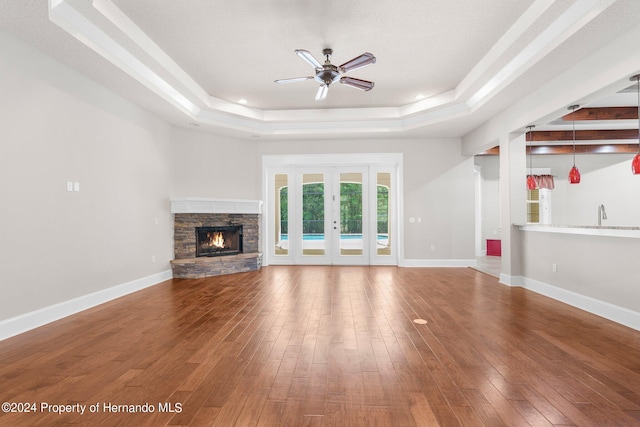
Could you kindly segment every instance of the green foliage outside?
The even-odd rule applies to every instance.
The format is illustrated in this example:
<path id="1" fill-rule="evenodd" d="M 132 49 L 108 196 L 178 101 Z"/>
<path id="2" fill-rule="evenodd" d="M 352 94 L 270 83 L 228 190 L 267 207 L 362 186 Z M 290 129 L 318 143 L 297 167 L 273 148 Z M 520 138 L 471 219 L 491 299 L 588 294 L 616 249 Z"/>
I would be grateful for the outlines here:
<path id="1" fill-rule="evenodd" d="M 340 183 L 340 195 L 341 199 L 340 210 L 341 234 L 362 234 L 362 192 L 360 183 Z M 319 183 L 303 184 L 303 234 L 324 234 L 324 183 Z M 377 233 L 388 233 L 389 191 L 388 187 L 377 186 Z M 280 191 L 280 206 L 281 232 L 288 235 L 288 187 L 283 187 Z"/>

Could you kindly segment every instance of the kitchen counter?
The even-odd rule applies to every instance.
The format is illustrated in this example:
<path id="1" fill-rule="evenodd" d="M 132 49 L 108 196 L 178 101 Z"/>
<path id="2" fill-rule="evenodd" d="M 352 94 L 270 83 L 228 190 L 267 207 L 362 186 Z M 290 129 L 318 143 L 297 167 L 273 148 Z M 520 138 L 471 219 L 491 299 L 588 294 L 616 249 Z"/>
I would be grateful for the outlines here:
<path id="1" fill-rule="evenodd" d="M 513 224 L 521 230 L 526 231 L 554 233 L 602 236 L 636 238 L 640 238 L 640 227 L 630 226 L 612 226 L 582 225 L 567 225 L 551 224 L 547 225 L 535 224 Z"/>

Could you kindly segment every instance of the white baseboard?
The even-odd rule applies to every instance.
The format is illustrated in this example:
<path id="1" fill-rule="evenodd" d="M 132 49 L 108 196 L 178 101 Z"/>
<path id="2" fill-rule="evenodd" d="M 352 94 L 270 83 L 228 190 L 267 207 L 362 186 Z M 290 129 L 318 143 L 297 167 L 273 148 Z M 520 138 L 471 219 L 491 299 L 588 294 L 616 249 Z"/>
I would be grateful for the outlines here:
<path id="1" fill-rule="evenodd" d="M 522 276 L 513 276 L 502 273 L 500 273 L 499 278 L 499 283 L 509 286 L 514 287 L 523 287 L 524 283 L 523 278 Z"/>
<path id="2" fill-rule="evenodd" d="M 172 278 L 172 270 L 167 270 L 162 272 L 151 275 L 99 291 L 46 307 L 8 319 L 0 321 L 0 341 L 36 328 L 71 315 L 137 291 L 157 284 Z"/>
<path id="3" fill-rule="evenodd" d="M 623 307 L 618 306 L 561 288 L 549 284 L 525 277 L 518 276 L 511 278 L 510 286 L 518 286 L 572 306 L 615 322 L 640 331 L 640 313 Z M 501 275 L 500 282 L 504 283 Z"/>
<path id="4" fill-rule="evenodd" d="M 473 267 L 477 266 L 477 259 L 403 259 L 400 264 L 401 267 L 461 267 L 459 268 Z"/>

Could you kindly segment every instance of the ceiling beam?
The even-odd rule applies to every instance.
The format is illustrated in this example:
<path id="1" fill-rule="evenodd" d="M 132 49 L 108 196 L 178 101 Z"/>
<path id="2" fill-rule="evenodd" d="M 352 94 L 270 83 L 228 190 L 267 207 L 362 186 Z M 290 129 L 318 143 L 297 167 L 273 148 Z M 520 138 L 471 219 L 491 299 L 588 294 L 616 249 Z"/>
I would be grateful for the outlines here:
<path id="1" fill-rule="evenodd" d="M 611 107 L 589 108 L 584 108 L 577 110 L 573 113 L 566 114 L 562 118 L 563 121 L 572 121 L 575 113 L 575 121 L 602 120 L 615 120 L 634 119 L 638 119 L 638 107 L 633 106 L 631 107 Z"/>
<path id="2" fill-rule="evenodd" d="M 594 145 L 576 145 L 575 150 L 576 154 L 605 154 L 628 153 L 637 153 L 639 148 L 638 144 L 596 144 Z M 552 145 L 532 146 L 530 151 L 528 146 L 527 149 L 527 155 L 530 152 L 535 155 L 560 154 L 573 154 L 573 145 L 566 145 Z"/>
<path id="3" fill-rule="evenodd" d="M 638 107 L 615 107 L 583 108 L 562 117 L 562 121 L 581 121 L 600 120 L 604 121 L 611 120 L 638 120 Z M 575 141 L 639 140 L 639 131 L 635 129 L 610 129 L 608 130 L 575 130 Z M 576 144 L 575 154 L 635 153 L 639 152 L 639 144 Z M 533 131 L 527 134 L 527 141 L 540 142 L 573 141 L 573 130 L 565 131 Z M 536 155 L 573 154 L 573 144 L 554 144 L 552 145 L 535 145 L 531 148 L 526 146 L 527 154 L 531 152 Z M 477 155 L 499 155 L 499 147 L 495 147 Z"/>
<path id="4" fill-rule="evenodd" d="M 608 130 L 576 130 L 576 141 L 616 140 L 634 139 L 638 139 L 638 129 L 610 129 Z M 536 131 L 530 132 L 530 136 L 526 137 L 536 142 L 559 141 L 573 141 L 573 134 L 571 130 L 567 131 Z"/>
<path id="5" fill-rule="evenodd" d="M 590 144 L 588 145 L 576 145 L 576 154 L 614 154 L 618 153 L 629 154 L 633 154 L 639 151 L 639 144 Z M 538 145 L 530 147 L 526 147 L 527 156 L 531 152 L 535 155 L 552 155 L 573 154 L 573 144 L 567 144 L 565 145 Z M 498 146 L 497 146 L 478 154 L 481 156 L 498 156 L 500 151 Z"/>

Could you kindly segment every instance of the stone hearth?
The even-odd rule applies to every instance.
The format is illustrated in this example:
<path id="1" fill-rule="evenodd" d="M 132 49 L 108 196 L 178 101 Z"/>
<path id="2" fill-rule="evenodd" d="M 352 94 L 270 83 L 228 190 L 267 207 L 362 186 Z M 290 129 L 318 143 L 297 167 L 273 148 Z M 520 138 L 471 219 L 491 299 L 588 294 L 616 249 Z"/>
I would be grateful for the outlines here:
<path id="1" fill-rule="evenodd" d="M 174 258 L 171 262 L 174 278 L 198 278 L 257 270 L 261 268 L 262 254 L 259 250 L 260 246 L 260 223 L 261 201 L 206 199 L 172 199 L 172 213 L 174 213 Z M 243 252 L 239 254 L 213 257 L 196 257 L 196 227 L 223 227 L 241 225 L 243 232 Z"/>

